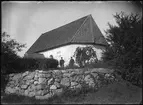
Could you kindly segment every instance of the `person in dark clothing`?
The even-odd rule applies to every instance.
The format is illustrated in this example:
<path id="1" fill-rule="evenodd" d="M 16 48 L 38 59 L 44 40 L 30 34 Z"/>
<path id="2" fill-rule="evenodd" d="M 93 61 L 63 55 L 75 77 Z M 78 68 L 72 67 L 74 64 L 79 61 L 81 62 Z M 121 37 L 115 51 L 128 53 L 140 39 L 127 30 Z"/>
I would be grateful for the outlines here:
<path id="1" fill-rule="evenodd" d="M 60 67 L 63 68 L 64 68 L 64 66 L 65 60 L 64 62 L 63 57 L 61 57 L 60 63 Z"/>
<path id="2" fill-rule="evenodd" d="M 74 62 L 75 62 L 73 58 L 71 57 L 69 64 L 70 67 L 73 67 L 74 66 Z"/>
<path id="3" fill-rule="evenodd" d="M 53 55 L 50 55 L 50 58 L 53 59 Z"/>

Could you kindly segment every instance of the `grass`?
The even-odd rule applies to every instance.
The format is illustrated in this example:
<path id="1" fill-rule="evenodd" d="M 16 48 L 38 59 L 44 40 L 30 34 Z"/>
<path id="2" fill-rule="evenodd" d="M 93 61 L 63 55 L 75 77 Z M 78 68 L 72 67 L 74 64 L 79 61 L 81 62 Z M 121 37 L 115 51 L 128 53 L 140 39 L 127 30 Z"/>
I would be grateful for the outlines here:
<path id="1" fill-rule="evenodd" d="M 129 83 L 125 81 L 121 81 L 123 82 L 116 82 L 100 89 L 99 91 L 90 95 L 85 102 L 87 102 L 87 100 L 91 100 L 90 101 L 91 104 L 95 103 L 100 104 L 112 104 L 110 103 L 115 104 L 128 104 L 126 103 L 139 104 L 141 102 L 142 98 L 142 89 L 132 85 Z"/>
<path id="2" fill-rule="evenodd" d="M 5 104 L 21 104 L 19 105 L 28 104 L 49 104 L 58 103 L 62 103 L 59 98 L 59 97 L 56 96 L 50 99 L 41 100 L 35 99 L 33 96 L 33 98 L 25 96 L 18 95 L 14 94 L 9 94 L 11 95 L 6 95 L 2 98 L 4 99 L 1 99 L 1 103 L 3 104 L 7 103 Z"/>

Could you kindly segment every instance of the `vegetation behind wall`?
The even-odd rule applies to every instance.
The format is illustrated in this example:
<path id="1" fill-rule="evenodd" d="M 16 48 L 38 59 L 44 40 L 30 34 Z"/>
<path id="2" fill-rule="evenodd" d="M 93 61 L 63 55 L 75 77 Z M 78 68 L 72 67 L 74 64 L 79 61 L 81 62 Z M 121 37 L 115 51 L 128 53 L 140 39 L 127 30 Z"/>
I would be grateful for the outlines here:
<path id="1" fill-rule="evenodd" d="M 108 24 L 110 29 L 106 30 L 107 38 L 106 38 L 110 45 L 106 50 L 103 57 L 104 61 L 110 61 L 110 65 L 111 64 L 120 72 L 121 72 L 122 77 L 127 80 L 134 84 L 142 84 L 142 16 L 141 18 L 138 14 L 134 15 L 134 14 L 127 15 L 122 12 L 121 13 L 114 15 L 117 25 L 114 25 Z"/>

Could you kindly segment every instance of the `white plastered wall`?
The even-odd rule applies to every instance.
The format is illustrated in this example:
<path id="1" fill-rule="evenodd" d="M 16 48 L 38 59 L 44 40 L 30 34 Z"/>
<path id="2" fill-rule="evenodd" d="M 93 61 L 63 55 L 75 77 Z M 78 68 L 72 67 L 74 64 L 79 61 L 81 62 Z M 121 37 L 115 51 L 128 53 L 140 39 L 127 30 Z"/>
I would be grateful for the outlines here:
<path id="1" fill-rule="evenodd" d="M 102 52 L 105 48 L 101 46 L 85 45 L 81 44 L 83 45 L 77 44 L 71 44 L 73 45 L 68 45 L 60 47 L 50 50 L 42 52 L 39 53 L 42 54 L 47 58 L 49 58 L 51 54 L 52 56 L 53 54 L 53 58 L 57 59 L 59 62 L 62 56 L 65 62 L 65 66 L 67 66 L 69 63 L 71 57 L 73 57 L 74 61 L 75 60 L 74 55 L 74 53 L 77 47 L 81 47 L 92 46 L 93 48 L 96 52 L 96 53 L 98 60 L 101 60 L 102 54 Z"/>

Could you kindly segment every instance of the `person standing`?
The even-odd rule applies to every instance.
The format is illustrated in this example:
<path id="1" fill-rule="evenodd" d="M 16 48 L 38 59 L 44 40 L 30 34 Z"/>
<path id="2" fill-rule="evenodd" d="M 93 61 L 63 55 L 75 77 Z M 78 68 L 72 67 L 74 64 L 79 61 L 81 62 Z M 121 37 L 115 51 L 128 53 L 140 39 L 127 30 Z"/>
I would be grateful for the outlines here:
<path id="1" fill-rule="evenodd" d="M 70 67 L 73 67 L 74 66 L 74 62 L 75 62 L 73 58 L 71 57 L 69 64 Z"/>
<path id="2" fill-rule="evenodd" d="M 50 58 L 53 59 L 53 55 L 50 55 Z"/>
<path id="3" fill-rule="evenodd" d="M 63 68 L 64 68 L 64 66 L 65 60 L 64 62 L 63 57 L 61 57 L 60 63 L 60 67 Z"/>

